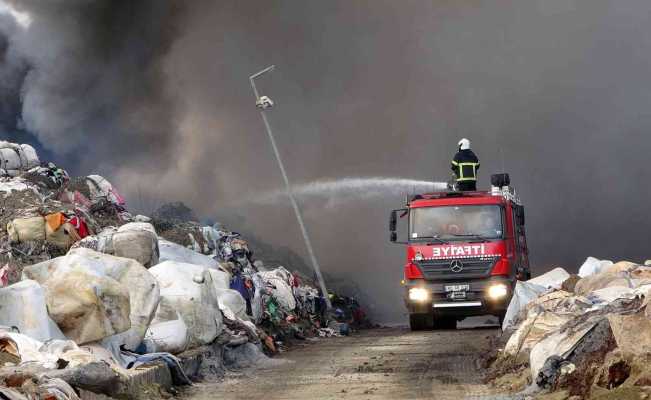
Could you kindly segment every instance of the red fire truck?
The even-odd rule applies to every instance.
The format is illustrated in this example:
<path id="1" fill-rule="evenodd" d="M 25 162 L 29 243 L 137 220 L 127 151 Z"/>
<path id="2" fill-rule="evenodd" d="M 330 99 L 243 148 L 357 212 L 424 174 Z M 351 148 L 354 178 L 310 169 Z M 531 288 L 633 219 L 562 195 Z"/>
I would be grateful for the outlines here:
<path id="1" fill-rule="evenodd" d="M 469 316 L 492 314 L 499 317 L 501 322 L 512 295 L 516 280 L 529 280 L 530 274 L 525 228 L 524 208 L 510 186 L 508 174 L 498 174 L 491 177 L 492 187 L 490 191 L 459 192 L 455 191 L 431 193 L 414 196 L 407 200 L 406 208 L 392 211 L 390 218 L 391 242 L 397 242 L 397 219 L 408 217 L 407 240 L 399 243 L 406 244 L 406 262 L 404 269 L 405 304 L 409 312 L 409 322 L 412 330 L 435 328 L 454 329 L 457 322 Z"/>

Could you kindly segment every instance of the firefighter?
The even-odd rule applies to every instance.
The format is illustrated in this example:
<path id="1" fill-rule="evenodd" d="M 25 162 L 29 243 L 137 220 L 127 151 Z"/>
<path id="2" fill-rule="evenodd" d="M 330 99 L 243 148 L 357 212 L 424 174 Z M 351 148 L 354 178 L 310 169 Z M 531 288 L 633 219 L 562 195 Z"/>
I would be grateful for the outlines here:
<path id="1" fill-rule="evenodd" d="M 464 137 L 458 142 L 459 150 L 451 162 L 451 167 L 456 177 L 457 189 L 461 191 L 476 191 L 477 172 L 478 172 L 480 165 L 478 158 L 470 148 L 470 141 Z"/>

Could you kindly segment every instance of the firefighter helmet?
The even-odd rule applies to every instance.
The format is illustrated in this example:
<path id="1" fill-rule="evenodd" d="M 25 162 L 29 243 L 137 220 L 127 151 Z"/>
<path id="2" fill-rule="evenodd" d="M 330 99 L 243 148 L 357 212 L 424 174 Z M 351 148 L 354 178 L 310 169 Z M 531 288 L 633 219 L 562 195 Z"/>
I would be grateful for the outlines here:
<path id="1" fill-rule="evenodd" d="M 464 138 L 463 138 L 459 141 L 458 145 L 460 150 L 463 150 L 470 149 L 470 142 L 468 139 Z"/>

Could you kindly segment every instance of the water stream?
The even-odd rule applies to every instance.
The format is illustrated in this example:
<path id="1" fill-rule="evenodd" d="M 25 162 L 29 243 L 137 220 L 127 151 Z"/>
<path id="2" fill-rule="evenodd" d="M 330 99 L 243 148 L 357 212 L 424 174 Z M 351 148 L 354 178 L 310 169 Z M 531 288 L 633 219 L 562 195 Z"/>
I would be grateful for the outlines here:
<path id="1" fill-rule="evenodd" d="M 329 206 L 349 201 L 362 199 L 377 198 L 389 196 L 397 196 L 446 190 L 448 183 L 388 177 L 349 177 L 339 179 L 319 180 L 303 184 L 292 185 L 292 190 L 298 199 L 304 200 L 327 200 Z M 286 200 L 286 192 L 281 190 L 264 193 L 256 198 L 256 203 L 271 204 Z"/>

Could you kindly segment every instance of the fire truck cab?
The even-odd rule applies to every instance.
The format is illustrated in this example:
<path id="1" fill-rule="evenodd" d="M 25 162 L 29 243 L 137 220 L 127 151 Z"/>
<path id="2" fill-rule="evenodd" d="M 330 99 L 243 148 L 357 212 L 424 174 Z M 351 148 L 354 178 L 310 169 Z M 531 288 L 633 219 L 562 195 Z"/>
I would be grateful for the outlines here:
<path id="1" fill-rule="evenodd" d="M 469 316 L 493 314 L 498 317 L 501 322 L 512 295 L 516 280 L 525 280 L 530 278 L 529 262 L 525 229 L 524 208 L 510 185 L 507 173 L 492 176 L 492 187 L 490 191 L 459 192 L 451 191 L 416 195 L 407 200 L 406 208 L 392 211 L 390 218 L 390 235 L 392 242 L 397 242 L 396 226 L 398 217 L 408 217 L 407 241 L 399 242 L 406 245 L 406 261 L 404 268 L 405 303 L 409 313 L 409 322 L 412 330 L 435 328 L 455 329 L 457 322 Z"/>

